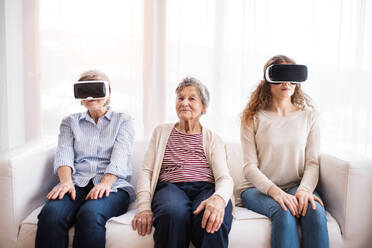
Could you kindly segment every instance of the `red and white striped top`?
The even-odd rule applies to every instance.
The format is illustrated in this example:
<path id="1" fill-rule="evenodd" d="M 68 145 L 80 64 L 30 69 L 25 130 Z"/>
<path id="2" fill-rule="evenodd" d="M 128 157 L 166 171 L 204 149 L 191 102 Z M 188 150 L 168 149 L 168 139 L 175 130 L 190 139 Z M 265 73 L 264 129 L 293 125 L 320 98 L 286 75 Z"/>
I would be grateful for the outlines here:
<path id="1" fill-rule="evenodd" d="M 174 183 L 181 182 L 192 182 L 201 181 L 214 183 L 213 173 L 209 165 L 204 152 L 202 134 L 184 134 L 173 128 L 168 140 L 159 176 L 159 180 L 162 181 Z"/>

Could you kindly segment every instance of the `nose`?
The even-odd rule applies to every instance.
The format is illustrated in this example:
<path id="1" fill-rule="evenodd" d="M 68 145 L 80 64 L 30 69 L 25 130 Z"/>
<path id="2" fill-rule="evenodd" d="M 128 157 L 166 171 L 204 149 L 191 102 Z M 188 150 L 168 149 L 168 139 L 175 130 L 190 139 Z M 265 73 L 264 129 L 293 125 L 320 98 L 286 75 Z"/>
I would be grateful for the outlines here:
<path id="1" fill-rule="evenodd" d="M 184 99 L 183 101 L 182 99 L 181 105 L 183 106 L 187 106 L 189 103 L 188 99 Z"/>

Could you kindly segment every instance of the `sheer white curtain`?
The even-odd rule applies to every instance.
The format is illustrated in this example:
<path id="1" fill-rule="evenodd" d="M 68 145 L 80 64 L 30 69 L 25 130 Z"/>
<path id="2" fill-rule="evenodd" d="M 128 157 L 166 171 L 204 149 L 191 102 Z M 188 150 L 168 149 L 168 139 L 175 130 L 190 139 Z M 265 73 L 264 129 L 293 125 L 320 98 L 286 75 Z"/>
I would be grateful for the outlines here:
<path id="1" fill-rule="evenodd" d="M 311 96 L 322 117 L 322 150 L 337 154 L 344 152 L 372 156 L 372 2 L 365 0 L 284 0 L 280 1 L 272 0 L 162 0 L 158 1 L 118 0 L 101 1 L 97 0 L 40 0 L 40 58 L 43 134 L 57 135 L 59 122 L 65 116 L 82 108 L 72 97 L 72 84 L 83 70 L 94 68 L 106 72 L 112 80 L 113 95 L 112 104 L 115 109 L 127 112 L 136 118 L 137 139 L 149 137 L 153 127 L 161 122 L 176 121 L 174 89 L 184 76 L 195 76 L 207 85 L 211 93 L 211 104 L 206 115 L 202 117 L 202 122 L 222 136 L 225 141 L 239 141 L 240 114 L 248 100 L 249 95 L 262 77 L 263 64 L 273 55 L 284 54 L 309 67 L 309 79 L 303 85 L 304 90 Z"/>
<path id="2" fill-rule="evenodd" d="M 136 137 L 140 139 L 143 135 L 142 109 L 143 89 L 142 69 L 143 65 L 143 34 L 144 12 L 143 1 L 131 0 L 122 1 L 118 0 L 101 1 L 97 0 L 40 0 L 40 57 L 42 110 L 43 120 L 43 134 L 56 136 L 62 118 L 72 113 L 85 110 L 80 106 L 79 102 L 73 98 L 73 84 L 84 70 L 97 69 L 107 74 L 111 80 L 112 96 L 111 105 L 114 110 L 127 112 L 135 118 Z"/>
<path id="3" fill-rule="evenodd" d="M 273 0 L 236 0 L 232 1 L 222 0 L 173 0 L 167 1 L 166 10 L 167 27 L 166 38 L 166 121 L 176 121 L 175 106 L 175 87 L 183 77 L 190 75 L 198 78 L 207 85 L 211 93 L 211 104 L 206 116 L 203 117 L 203 123 L 217 132 L 226 140 L 239 140 L 239 122 L 240 114 L 248 100 L 249 95 L 263 75 L 262 68 L 266 61 L 273 55 L 282 54 L 292 57 L 298 63 L 307 64 L 309 71 L 309 78 L 303 85 L 304 90 L 311 96 L 317 109 L 321 112 L 322 150 L 336 154 L 343 152 L 372 156 L 372 2 L 364 0 L 332 0 L 328 1 L 288 0 L 277 1 Z"/>

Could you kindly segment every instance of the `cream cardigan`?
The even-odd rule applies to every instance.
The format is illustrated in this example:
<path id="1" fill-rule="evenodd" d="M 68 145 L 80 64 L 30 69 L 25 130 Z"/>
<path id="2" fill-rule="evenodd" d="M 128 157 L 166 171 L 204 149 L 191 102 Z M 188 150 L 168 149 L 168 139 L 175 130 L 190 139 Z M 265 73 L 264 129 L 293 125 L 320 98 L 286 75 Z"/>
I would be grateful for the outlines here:
<path id="1" fill-rule="evenodd" d="M 144 160 L 144 164 L 139 179 L 137 187 L 137 201 L 138 211 L 151 210 L 151 202 L 157 185 L 162 162 L 169 136 L 175 124 L 163 124 L 154 129 Z M 227 205 L 233 191 L 233 181 L 228 169 L 225 152 L 224 144 L 219 136 L 204 127 L 202 129 L 204 152 L 211 167 L 215 181 L 215 195 L 218 195 L 222 197 Z"/>

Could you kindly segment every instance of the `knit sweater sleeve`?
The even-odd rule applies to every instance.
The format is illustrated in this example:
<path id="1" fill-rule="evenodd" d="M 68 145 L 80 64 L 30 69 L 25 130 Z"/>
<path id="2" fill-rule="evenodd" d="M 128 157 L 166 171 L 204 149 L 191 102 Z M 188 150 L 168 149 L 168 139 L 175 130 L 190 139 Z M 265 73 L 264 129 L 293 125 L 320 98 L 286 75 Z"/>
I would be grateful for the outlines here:
<path id="1" fill-rule="evenodd" d="M 260 191 L 266 195 L 269 189 L 274 183 L 266 176 L 262 173 L 258 167 L 259 163 L 257 155 L 257 148 L 256 144 L 254 128 L 253 127 L 253 123 L 250 125 L 246 125 L 242 124 L 241 129 L 241 141 L 243 156 L 243 162 L 244 160 L 243 168 L 244 174 L 246 179 L 250 182 Z"/>
<path id="2" fill-rule="evenodd" d="M 301 180 L 300 187 L 299 185 L 298 190 L 304 190 L 309 192 L 313 192 L 317 185 L 319 177 L 319 164 L 320 142 L 320 135 L 319 118 L 319 114 L 315 112 L 311 112 L 311 116 L 309 118 L 309 131 L 305 151 L 305 167 L 304 174 Z"/>

